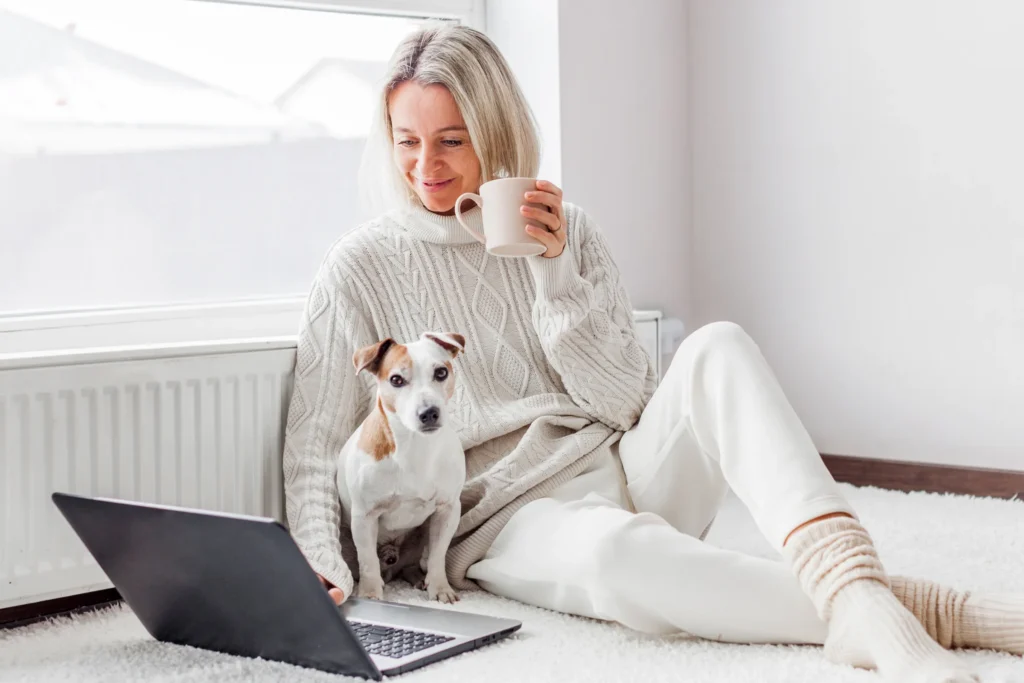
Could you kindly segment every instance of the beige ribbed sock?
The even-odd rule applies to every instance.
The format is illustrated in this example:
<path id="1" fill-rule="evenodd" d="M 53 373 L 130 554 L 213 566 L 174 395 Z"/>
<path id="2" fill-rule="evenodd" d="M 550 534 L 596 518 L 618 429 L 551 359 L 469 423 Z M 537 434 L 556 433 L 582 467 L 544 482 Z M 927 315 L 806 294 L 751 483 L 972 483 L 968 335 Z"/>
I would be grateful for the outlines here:
<path id="1" fill-rule="evenodd" d="M 831 661 L 866 668 L 876 668 L 886 680 L 902 683 L 976 683 L 977 679 L 963 662 L 932 639 L 918 620 L 896 599 L 869 535 L 856 519 L 839 517 L 815 522 L 792 535 L 784 550 L 804 590 L 814 603 L 820 616 L 830 625 L 824 652 Z"/>
<path id="2" fill-rule="evenodd" d="M 978 648 L 998 650 L 1020 655 L 1024 654 L 1024 595 L 1008 594 L 962 592 L 927 580 L 893 576 L 891 580 L 892 591 L 897 598 L 921 623 L 930 636 L 945 648 Z"/>

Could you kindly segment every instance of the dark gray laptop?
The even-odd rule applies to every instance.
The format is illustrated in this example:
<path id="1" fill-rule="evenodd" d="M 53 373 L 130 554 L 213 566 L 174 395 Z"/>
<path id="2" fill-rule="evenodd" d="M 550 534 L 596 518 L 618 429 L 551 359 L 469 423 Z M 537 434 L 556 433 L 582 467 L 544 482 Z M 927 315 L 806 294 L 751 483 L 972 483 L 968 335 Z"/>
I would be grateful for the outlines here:
<path id="1" fill-rule="evenodd" d="M 239 655 L 281 661 L 331 672 L 374 679 L 401 673 L 491 643 L 520 629 L 521 622 L 446 610 L 351 598 L 337 608 L 285 528 L 273 519 L 54 493 L 53 501 L 149 633 L 158 640 Z"/>

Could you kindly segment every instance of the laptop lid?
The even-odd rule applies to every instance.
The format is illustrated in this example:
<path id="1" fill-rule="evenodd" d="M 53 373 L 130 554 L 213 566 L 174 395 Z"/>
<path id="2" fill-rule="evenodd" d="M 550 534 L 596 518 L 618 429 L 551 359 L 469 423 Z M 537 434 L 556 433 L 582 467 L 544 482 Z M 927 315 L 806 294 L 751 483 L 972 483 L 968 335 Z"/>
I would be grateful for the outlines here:
<path id="1" fill-rule="evenodd" d="M 273 519 L 199 511 L 99 498 L 90 498 L 57 492 L 51 498 L 149 633 L 156 639 L 239 655 L 282 661 L 336 673 L 381 679 L 381 673 L 362 647 L 285 528 Z"/>

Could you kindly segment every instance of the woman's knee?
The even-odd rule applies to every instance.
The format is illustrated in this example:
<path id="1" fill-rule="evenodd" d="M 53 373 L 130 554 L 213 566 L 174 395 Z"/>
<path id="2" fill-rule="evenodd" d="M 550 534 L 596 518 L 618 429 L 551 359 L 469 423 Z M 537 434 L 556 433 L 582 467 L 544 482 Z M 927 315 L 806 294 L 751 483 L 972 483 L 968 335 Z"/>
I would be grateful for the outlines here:
<path id="1" fill-rule="evenodd" d="M 690 336 L 694 338 L 694 342 L 700 346 L 715 349 L 727 349 L 737 347 L 745 347 L 756 346 L 752 338 L 741 325 L 730 321 L 717 321 L 705 325 L 693 332 Z"/>
<path id="2" fill-rule="evenodd" d="M 760 353 L 759 347 L 740 324 L 728 321 L 720 321 L 707 324 L 692 332 L 683 342 L 674 356 L 669 372 L 687 372 L 697 363 L 711 356 L 742 357 Z"/>

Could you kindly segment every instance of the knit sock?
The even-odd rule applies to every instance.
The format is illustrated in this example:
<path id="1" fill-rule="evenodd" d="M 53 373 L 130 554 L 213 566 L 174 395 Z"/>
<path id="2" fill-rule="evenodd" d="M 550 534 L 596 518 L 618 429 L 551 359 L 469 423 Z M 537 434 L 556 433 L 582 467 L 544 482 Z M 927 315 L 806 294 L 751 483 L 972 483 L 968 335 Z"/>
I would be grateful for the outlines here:
<path id="1" fill-rule="evenodd" d="M 902 683 L 976 683 L 977 679 L 961 661 L 931 638 L 918 620 L 896 599 L 869 535 L 856 519 L 839 517 L 814 522 L 794 533 L 783 550 L 807 595 L 812 599 L 820 617 L 828 623 L 829 630 L 825 645 L 825 654 L 831 661 L 866 668 L 876 668 L 885 680 Z"/>
<path id="2" fill-rule="evenodd" d="M 897 599 L 918 619 L 932 638 L 945 648 L 978 648 L 999 650 L 1020 655 L 1024 654 L 1024 595 L 962 592 L 927 580 L 893 576 L 891 580 L 892 590 Z"/>

